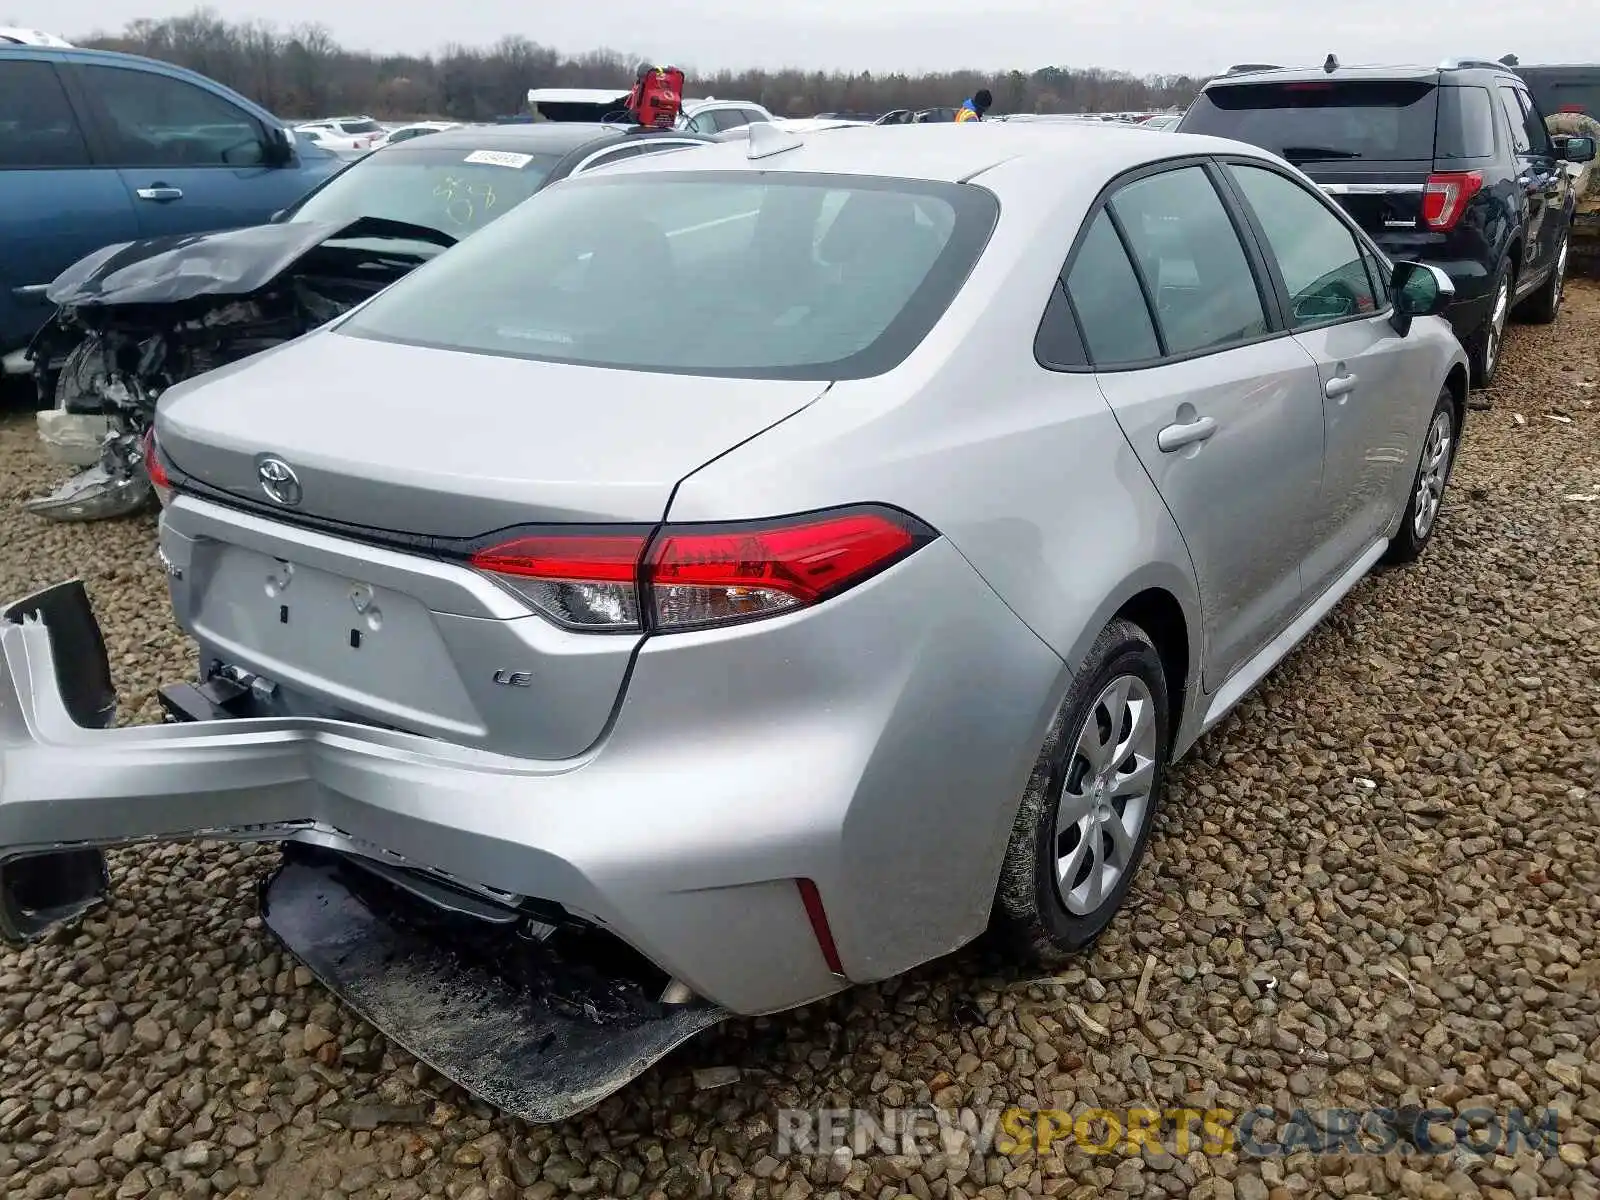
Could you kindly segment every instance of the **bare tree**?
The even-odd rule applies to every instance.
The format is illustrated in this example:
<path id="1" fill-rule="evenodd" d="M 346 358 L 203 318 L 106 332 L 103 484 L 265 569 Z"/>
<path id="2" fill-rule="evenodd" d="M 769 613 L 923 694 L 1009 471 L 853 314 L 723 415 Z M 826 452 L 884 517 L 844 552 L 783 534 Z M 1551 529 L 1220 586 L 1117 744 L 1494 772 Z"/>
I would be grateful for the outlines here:
<path id="1" fill-rule="evenodd" d="M 186 66 L 246 94 L 286 119 L 366 111 L 390 119 L 424 118 L 491 119 L 523 111 L 528 87 L 630 87 L 639 56 L 604 47 L 572 57 L 518 35 L 507 35 L 488 48 L 448 45 L 430 55 L 378 55 L 340 46 L 324 26 L 313 24 L 284 29 L 263 21 L 228 21 L 209 8 L 199 8 L 184 17 L 134 20 L 118 34 L 94 33 L 78 43 L 132 52 Z M 688 95 L 750 99 L 784 115 L 805 116 L 827 111 L 879 113 L 895 109 L 954 105 L 983 86 L 994 92 L 999 112 L 1102 112 L 1161 108 L 1188 103 L 1205 80 L 1181 75 L 1139 77 L 1112 70 L 1053 67 L 996 74 L 962 71 L 920 75 L 741 70 L 689 74 Z"/>

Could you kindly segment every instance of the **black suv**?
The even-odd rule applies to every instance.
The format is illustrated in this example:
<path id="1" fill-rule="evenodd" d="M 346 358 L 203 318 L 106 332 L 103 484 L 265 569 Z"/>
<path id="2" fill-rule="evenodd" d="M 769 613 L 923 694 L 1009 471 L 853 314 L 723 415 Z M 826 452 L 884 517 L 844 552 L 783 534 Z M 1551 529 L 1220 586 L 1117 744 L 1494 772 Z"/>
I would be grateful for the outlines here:
<path id="1" fill-rule="evenodd" d="M 1507 317 L 1515 306 L 1532 321 L 1553 321 L 1560 303 L 1574 193 L 1567 163 L 1594 159 L 1594 140 L 1575 137 L 1556 145 L 1523 80 L 1507 66 L 1485 60 L 1449 60 L 1435 67 L 1341 67 L 1332 55 L 1321 68 L 1238 67 L 1207 83 L 1182 120 L 1177 131 L 1228 137 L 1272 150 L 1303 170 L 1350 213 L 1393 259 L 1423 261 L 1443 268 L 1455 283 L 1456 297 L 1448 315 L 1470 359 L 1475 384 L 1484 385 L 1494 376 Z"/>

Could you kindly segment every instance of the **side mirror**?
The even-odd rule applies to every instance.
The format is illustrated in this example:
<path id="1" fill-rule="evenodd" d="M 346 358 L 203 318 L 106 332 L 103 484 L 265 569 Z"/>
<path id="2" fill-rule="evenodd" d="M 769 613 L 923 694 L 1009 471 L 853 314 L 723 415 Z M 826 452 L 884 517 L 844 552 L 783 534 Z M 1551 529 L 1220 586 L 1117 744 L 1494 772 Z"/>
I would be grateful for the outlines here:
<path id="1" fill-rule="evenodd" d="M 1439 315 L 1446 311 L 1455 298 L 1455 287 L 1447 273 L 1435 266 L 1413 262 L 1400 262 L 1395 264 L 1390 287 L 1393 309 L 1391 320 L 1398 333 L 1405 337 L 1414 318 Z"/>
<path id="2" fill-rule="evenodd" d="M 292 162 L 294 155 L 294 137 L 287 129 L 277 125 L 268 125 L 266 131 L 266 144 L 265 161 L 269 166 L 282 167 Z"/>
<path id="3" fill-rule="evenodd" d="M 1560 157 L 1565 161 L 1573 163 L 1585 163 L 1593 161 L 1596 157 L 1596 140 L 1591 136 L 1569 135 L 1565 140 L 1565 144 L 1560 150 Z"/>

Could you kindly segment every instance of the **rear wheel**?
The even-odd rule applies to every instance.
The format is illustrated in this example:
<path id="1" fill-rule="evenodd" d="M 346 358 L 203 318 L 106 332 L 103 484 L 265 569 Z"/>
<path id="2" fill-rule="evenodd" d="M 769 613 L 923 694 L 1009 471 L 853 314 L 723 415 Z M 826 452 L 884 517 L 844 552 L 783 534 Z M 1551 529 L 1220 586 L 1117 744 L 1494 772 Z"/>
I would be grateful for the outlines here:
<path id="1" fill-rule="evenodd" d="M 1465 340 L 1473 387 L 1486 387 L 1491 383 L 1498 368 L 1505 330 L 1510 313 L 1513 284 L 1510 257 L 1502 259 L 1496 274 L 1490 309 L 1481 326 Z"/>
<path id="2" fill-rule="evenodd" d="M 1397 565 L 1412 562 L 1421 556 L 1433 534 L 1453 465 L 1458 438 L 1457 409 L 1447 387 L 1441 391 L 1429 423 L 1410 495 L 1399 530 L 1391 540 L 1383 559 L 1385 563 Z"/>
<path id="3" fill-rule="evenodd" d="M 1532 323 L 1545 324 L 1553 322 L 1557 317 L 1563 297 L 1568 257 L 1568 234 L 1563 232 L 1549 278 L 1523 305 L 1518 315 Z"/>
<path id="4" fill-rule="evenodd" d="M 1101 633 L 1062 704 L 1036 763 L 1015 822 L 996 897 L 993 927 L 1008 949 L 1026 961 L 1044 964 L 1087 947 L 1106 928 L 1127 894 L 1151 832 L 1163 789 L 1171 741 L 1166 684 L 1160 656 L 1146 632 L 1125 620 L 1115 620 Z"/>

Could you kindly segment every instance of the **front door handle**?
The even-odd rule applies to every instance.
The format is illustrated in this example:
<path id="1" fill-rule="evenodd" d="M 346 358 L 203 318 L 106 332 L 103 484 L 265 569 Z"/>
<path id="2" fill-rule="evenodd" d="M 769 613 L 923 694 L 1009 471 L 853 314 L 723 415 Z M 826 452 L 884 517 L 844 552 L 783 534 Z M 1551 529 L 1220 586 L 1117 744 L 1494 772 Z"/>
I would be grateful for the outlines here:
<path id="1" fill-rule="evenodd" d="M 1160 451 L 1171 453 L 1193 444 L 1205 441 L 1213 435 L 1218 427 L 1214 418 L 1207 416 L 1198 418 L 1190 422 L 1166 426 L 1158 432 L 1157 444 Z"/>
<path id="2" fill-rule="evenodd" d="M 1355 390 L 1359 382 L 1358 376 L 1352 374 L 1345 374 L 1332 377 L 1325 383 L 1325 395 L 1331 399 L 1339 398 L 1347 395 Z"/>
<path id="3" fill-rule="evenodd" d="M 157 202 L 169 202 L 181 199 L 183 195 L 182 189 L 163 185 L 156 185 L 137 189 L 135 194 L 142 200 Z"/>

